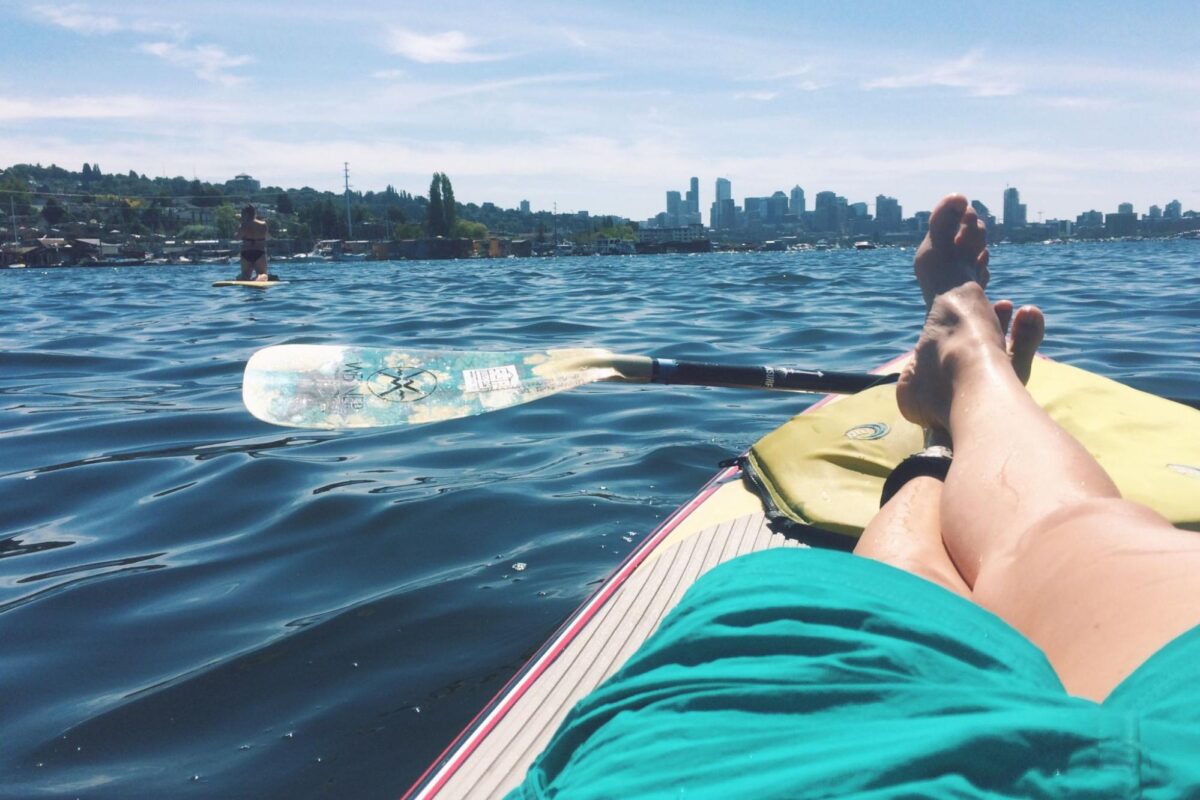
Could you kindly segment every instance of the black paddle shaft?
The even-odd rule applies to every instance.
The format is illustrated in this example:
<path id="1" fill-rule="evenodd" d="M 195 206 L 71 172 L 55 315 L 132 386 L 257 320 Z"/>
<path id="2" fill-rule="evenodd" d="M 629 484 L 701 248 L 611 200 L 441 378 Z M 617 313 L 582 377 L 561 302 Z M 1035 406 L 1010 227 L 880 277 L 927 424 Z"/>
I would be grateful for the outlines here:
<path id="1" fill-rule="evenodd" d="M 715 386 L 808 392 L 817 393 L 853 394 L 875 386 L 893 383 L 898 379 L 898 374 L 873 375 L 875 374 L 801 370 L 758 366 L 739 366 L 692 362 L 681 362 L 670 359 L 653 359 L 651 382 L 665 384 Z"/>

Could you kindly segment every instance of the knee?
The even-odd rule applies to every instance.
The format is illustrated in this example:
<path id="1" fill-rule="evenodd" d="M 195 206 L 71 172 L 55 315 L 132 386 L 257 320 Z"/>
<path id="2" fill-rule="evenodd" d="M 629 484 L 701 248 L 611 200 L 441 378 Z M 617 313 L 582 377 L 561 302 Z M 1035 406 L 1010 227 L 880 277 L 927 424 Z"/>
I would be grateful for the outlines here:
<path id="1" fill-rule="evenodd" d="M 1040 606 L 1039 597 L 1060 597 L 1073 586 L 1103 591 L 1103 581 L 1114 561 L 1135 554 L 1141 559 L 1158 553 L 1165 558 L 1181 550 L 1200 547 L 1200 539 L 1175 528 L 1163 517 L 1145 506 L 1118 498 L 1096 498 L 1066 505 L 1049 512 L 1014 538 L 1010 546 L 993 554 L 982 563 L 973 587 L 974 597 L 979 604 L 1006 618 L 1014 608 L 1030 609 Z"/>

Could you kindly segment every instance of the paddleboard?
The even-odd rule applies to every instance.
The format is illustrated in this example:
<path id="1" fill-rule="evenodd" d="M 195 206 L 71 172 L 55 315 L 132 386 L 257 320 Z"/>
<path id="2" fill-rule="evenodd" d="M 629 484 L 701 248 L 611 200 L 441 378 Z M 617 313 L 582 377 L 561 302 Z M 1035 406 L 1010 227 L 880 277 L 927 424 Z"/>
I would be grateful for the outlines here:
<path id="1" fill-rule="evenodd" d="M 883 478 L 904 456 L 922 447 L 921 431 L 898 416 L 893 387 L 881 386 L 851 396 L 828 395 L 755 444 L 745 455 L 728 463 L 694 496 L 644 539 L 482 710 L 409 789 L 402 800 L 501 798 L 518 784 L 573 706 L 619 669 L 700 576 L 726 560 L 767 548 L 812 546 L 851 550 L 861 529 L 876 511 Z M 1200 415 L 1197 411 L 1065 365 L 1039 359 L 1028 387 L 1036 400 L 1103 462 L 1125 496 L 1153 507 L 1177 525 L 1200 531 Z M 878 374 L 896 371 L 907 355 L 873 370 Z M 1108 432 L 1095 424 L 1105 418 L 1121 420 Z"/>
<path id="2" fill-rule="evenodd" d="M 679 508 L 641 542 L 580 608 L 557 631 L 459 735 L 404 796 L 403 800 L 446 798 L 499 798 L 517 785 L 574 704 L 616 672 L 701 575 L 735 556 L 774 547 L 802 547 L 814 544 L 852 549 L 854 539 L 814 529 L 800 536 L 788 522 L 773 521 L 743 471 L 744 458 L 722 467 L 692 499 Z M 803 413 L 846 399 L 844 395 L 827 395 Z M 894 388 L 887 385 L 870 391 L 894 395 Z M 897 362 L 889 362 L 873 372 L 883 375 Z"/>
<path id="3" fill-rule="evenodd" d="M 215 288 L 237 286 L 263 289 L 284 284 L 288 282 L 280 280 L 259 281 L 225 280 L 217 281 L 211 285 Z"/>

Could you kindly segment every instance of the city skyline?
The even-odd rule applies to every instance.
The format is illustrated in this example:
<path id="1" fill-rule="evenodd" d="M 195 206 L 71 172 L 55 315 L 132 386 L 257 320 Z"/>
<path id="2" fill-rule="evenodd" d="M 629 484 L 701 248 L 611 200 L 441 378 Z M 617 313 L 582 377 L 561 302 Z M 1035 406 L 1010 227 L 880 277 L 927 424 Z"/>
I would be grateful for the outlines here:
<path id="1" fill-rule="evenodd" d="M 1028 204 L 1020 202 L 1020 189 L 1007 185 L 1003 190 L 1000 204 L 989 203 L 978 197 L 969 198 L 982 219 L 993 226 L 998 222 L 1010 229 L 1051 222 L 1076 222 L 1091 214 L 1123 214 L 1146 219 L 1179 218 L 1187 209 L 1177 197 L 1153 203 L 1143 209 L 1128 201 L 1119 202 L 1114 208 L 1103 209 L 1093 206 L 1059 217 L 1045 217 L 1039 213 L 1039 219 L 1028 219 Z M 779 188 L 765 196 L 744 196 L 742 205 L 738 205 L 733 190 L 733 181 L 726 177 L 717 177 L 713 183 L 713 200 L 707 217 L 699 222 L 715 230 L 730 227 L 729 222 L 738 214 L 757 215 L 765 221 L 781 221 L 785 214 L 803 217 L 807 209 L 806 190 L 797 183 L 788 193 Z M 914 214 L 929 214 L 930 208 L 917 209 L 905 217 L 903 200 L 881 193 L 875 196 L 874 202 L 852 201 L 831 190 L 825 189 L 815 192 L 815 206 L 809 213 L 809 220 L 815 213 L 818 224 L 829 224 L 824 217 L 830 213 L 831 204 L 840 204 L 883 223 L 885 230 L 899 230 L 902 221 L 911 219 Z M 658 225 L 683 225 L 697 223 L 696 219 L 688 219 L 688 211 L 701 205 L 695 191 L 700 179 L 694 176 L 689 179 L 688 203 L 683 202 L 679 191 L 667 190 L 666 210 L 648 218 L 646 222 Z M 999 217 L 989 211 L 999 205 Z"/>
<path id="2" fill-rule="evenodd" d="M 1083 205 L 1106 210 L 1127 201 L 1142 209 L 1173 196 L 1189 208 L 1200 207 L 1200 156 L 1191 144 L 1199 127 L 1195 3 L 1167 0 L 1149 13 L 1117 2 L 961 6 L 955 15 L 922 16 L 901 2 L 880 2 L 849 15 L 839 7 L 765 2 L 749 10 L 703 1 L 686 13 L 618 0 L 599 9 L 531 2 L 498 14 L 476 1 L 407 8 L 402 15 L 362 4 L 208 2 L 202 5 L 107 0 L 62 4 L 30 0 L 0 4 L 9 43 L 0 56 L 0 149 L 13 163 L 101 164 L 105 169 L 220 181 L 246 171 L 268 184 L 338 191 L 347 160 L 356 189 L 396 188 L 422 194 L 433 172 L 452 174 L 461 196 L 513 208 L 526 198 L 537 208 L 590 209 L 644 219 L 661 210 L 664 187 L 689 191 L 677 176 L 728 176 L 747 197 L 769 196 L 796 183 L 868 200 L 884 192 L 912 208 L 929 208 L 948 191 L 961 191 L 999 208 L 1004 185 L 1019 186 L 1031 200 L 1028 217 L 1066 217 Z M 705 217 L 713 200 L 707 181 L 699 193 Z"/>

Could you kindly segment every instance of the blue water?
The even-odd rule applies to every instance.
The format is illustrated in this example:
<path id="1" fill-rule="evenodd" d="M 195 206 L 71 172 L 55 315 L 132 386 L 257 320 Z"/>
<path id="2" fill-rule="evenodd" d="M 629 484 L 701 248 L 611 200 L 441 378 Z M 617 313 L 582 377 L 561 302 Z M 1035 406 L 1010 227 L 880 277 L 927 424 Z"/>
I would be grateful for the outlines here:
<path id="1" fill-rule="evenodd" d="M 810 402 L 806 396 L 721 389 L 597 385 L 501 412 L 422 427 L 338 433 L 272 428 L 247 415 L 240 402 L 241 367 L 256 347 L 284 343 L 329 343 L 463 349 L 530 349 L 583 344 L 668 357 L 865 371 L 912 345 L 922 315 L 907 267 L 913 252 L 880 250 L 701 256 L 282 266 L 290 284 L 265 291 L 209 288 L 230 266 L 0 271 L 0 754 L 0 797 L 397 797 L 537 646 L 638 540 L 731 457 Z M 992 294 L 1042 304 L 1050 321 L 1045 353 L 1160 394 L 1200 399 L 1200 242 L 1156 242 L 996 248 Z"/>

